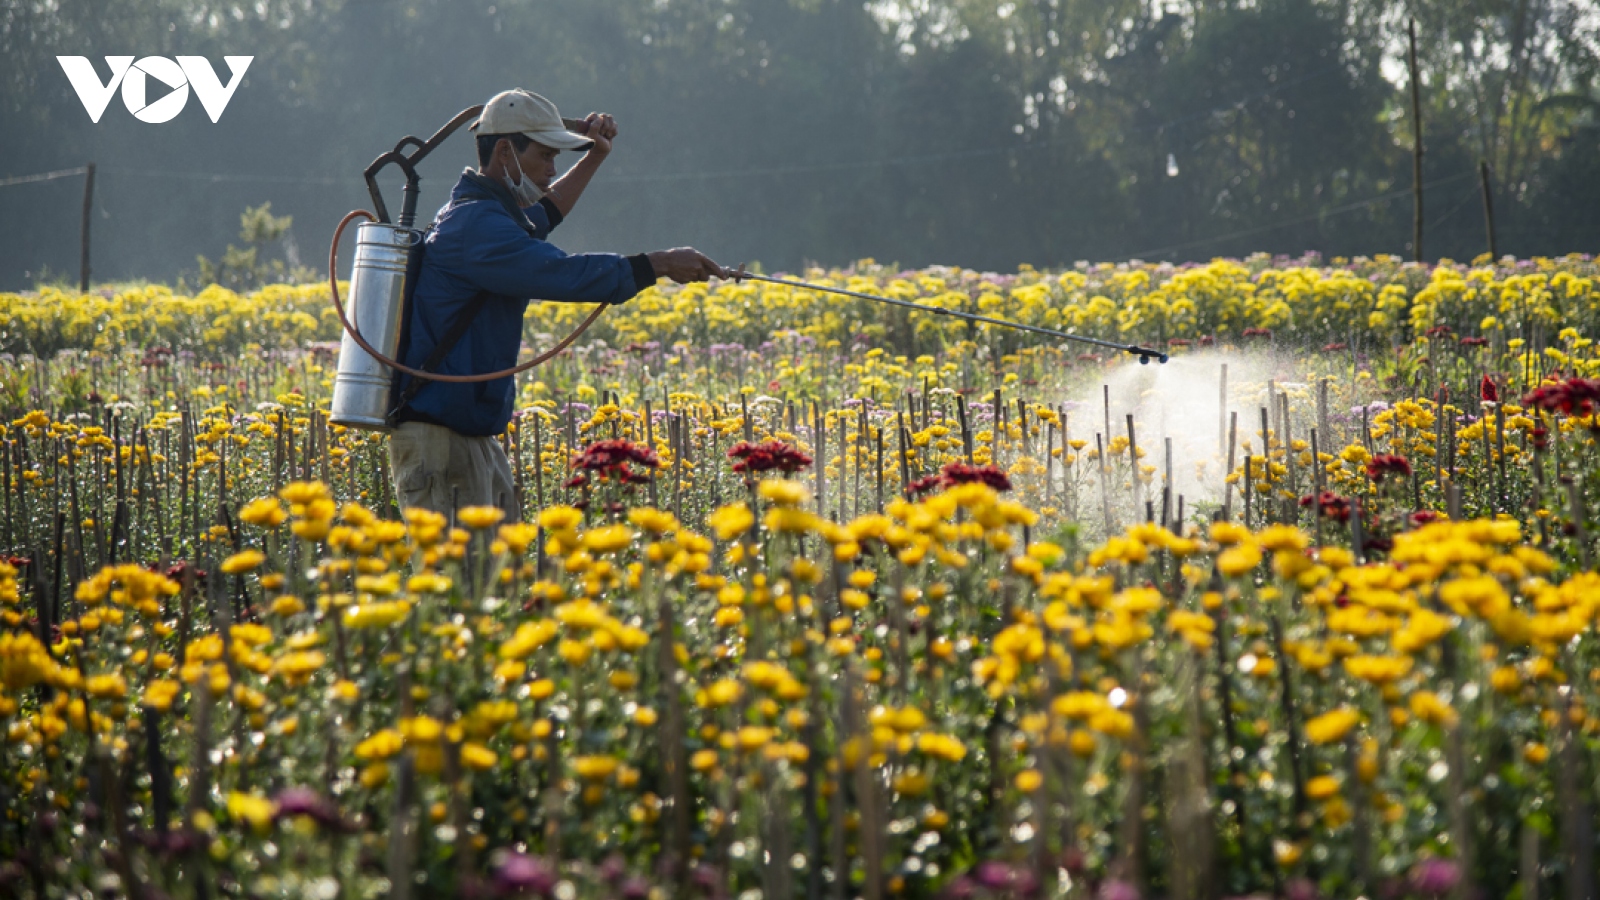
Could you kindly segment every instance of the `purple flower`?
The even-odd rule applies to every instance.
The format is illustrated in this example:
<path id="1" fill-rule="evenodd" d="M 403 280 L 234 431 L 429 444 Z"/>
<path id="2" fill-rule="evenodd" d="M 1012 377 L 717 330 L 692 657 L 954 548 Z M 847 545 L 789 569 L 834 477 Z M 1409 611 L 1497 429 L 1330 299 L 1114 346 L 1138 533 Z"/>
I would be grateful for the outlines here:
<path id="1" fill-rule="evenodd" d="M 293 786 L 280 791 L 274 799 L 275 809 L 273 816 L 274 821 L 302 816 L 308 817 L 323 827 L 343 829 L 346 825 L 336 805 L 311 788 L 303 786 Z"/>
<path id="2" fill-rule="evenodd" d="M 548 894 L 556 883 L 556 873 L 547 861 L 540 858 L 521 853 L 508 852 L 495 864 L 493 881 L 496 892 L 506 896 L 532 893 L 542 895 Z"/>
<path id="3" fill-rule="evenodd" d="M 974 871 L 974 876 L 978 884 L 991 890 L 1002 890 L 1009 889 L 1015 881 L 1015 873 L 1010 865 L 1002 861 L 987 861 L 978 865 Z"/>
<path id="4" fill-rule="evenodd" d="M 1320 894 L 1315 884 L 1305 877 L 1298 877 L 1287 882 L 1284 887 L 1284 900 L 1320 900 Z"/>
<path id="5" fill-rule="evenodd" d="M 1409 878 L 1412 889 L 1417 893 L 1427 896 L 1441 896 L 1451 891 L 1460 879 L 1460 867 L 1454 860 L 1432 858 L 1420 861 L 1412 868 Z"/>
<path id="6" fill-rule="evenodd" d="M 1140 895 L 1136 887 L 1131 883 L 1117 879 L 1111 879 L 1102 883 L 1096 895 L 1097 900 L 1140 900 Z"/>

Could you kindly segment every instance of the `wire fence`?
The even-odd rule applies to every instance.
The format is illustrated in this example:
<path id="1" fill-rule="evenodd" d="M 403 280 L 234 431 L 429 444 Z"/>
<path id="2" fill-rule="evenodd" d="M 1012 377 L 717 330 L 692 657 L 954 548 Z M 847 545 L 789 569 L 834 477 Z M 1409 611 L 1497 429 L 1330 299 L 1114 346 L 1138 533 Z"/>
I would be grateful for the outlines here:
<path id="1" fill-rule="evenodd" d="M 88 165 L 72 168 L 30 175 L 18 176 L 0 179 L 0 187 L 40 182 L 81 175 L 85 175 L 88 171 Z"/>

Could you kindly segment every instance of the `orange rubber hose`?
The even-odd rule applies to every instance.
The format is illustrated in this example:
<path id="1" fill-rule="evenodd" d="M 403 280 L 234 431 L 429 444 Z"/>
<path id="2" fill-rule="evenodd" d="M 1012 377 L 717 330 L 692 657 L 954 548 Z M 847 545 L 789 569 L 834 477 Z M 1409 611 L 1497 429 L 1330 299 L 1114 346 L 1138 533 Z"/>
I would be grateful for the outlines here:
<path id="1" fill-rule="evenodd" d="M 478 383 L 517 375 L 544 363 L 565 349 L 591 326 L 606 309 L 607 304 L 600 303 L 577 328 L 551 348 L 528 361 L 511 368 L 485 374 L 469 375 L 450 375 L 426 372 L 405 365 L 385 355 L 369 344 L 347 317 L 339 296 L 337 284 L 337 255 L 343 230 L 354 219 L 361 218 L 376 221 L 375 215 L 365 210 L 354 210 L 345 215 L 336 228 L 330 249 L 329 268 L 332 303 L 344 329 L 362 349 L 386 366 L 421 379 L 452 383 Z"/>

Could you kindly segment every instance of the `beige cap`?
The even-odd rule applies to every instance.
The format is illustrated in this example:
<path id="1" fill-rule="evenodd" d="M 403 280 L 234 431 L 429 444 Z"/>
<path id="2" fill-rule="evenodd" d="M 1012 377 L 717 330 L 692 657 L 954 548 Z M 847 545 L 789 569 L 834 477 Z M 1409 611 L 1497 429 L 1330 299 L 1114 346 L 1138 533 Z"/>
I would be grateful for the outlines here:
<path id="1" fill-rule="evenodd" d="M 593 146 L 593 141 L 568 129 L 554 104 L 544 97 L 523 89 L 503 91 L 490 99 L 471 128 L 481 135 L 493 135 L 519 133 L 542 145 L 562 150 L 586 150 Z"/>

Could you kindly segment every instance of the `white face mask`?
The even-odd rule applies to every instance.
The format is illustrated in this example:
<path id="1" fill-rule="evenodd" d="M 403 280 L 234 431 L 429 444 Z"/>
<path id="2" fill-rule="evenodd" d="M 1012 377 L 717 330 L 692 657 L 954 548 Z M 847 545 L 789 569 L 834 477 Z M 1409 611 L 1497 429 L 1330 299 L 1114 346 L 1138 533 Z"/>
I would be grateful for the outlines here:
<path id="1" fill-rule="evenodd" d="M 528 178 L 520 167 L 520 162 L 514 152 L 512 156 L 518 180 L 514 182 L 502 175 L 502 181 L 511 193 L 519 207 L 527 208 L 537 204 L 545 192 L 541 189 Z"/>

